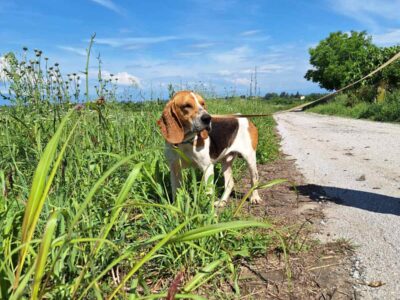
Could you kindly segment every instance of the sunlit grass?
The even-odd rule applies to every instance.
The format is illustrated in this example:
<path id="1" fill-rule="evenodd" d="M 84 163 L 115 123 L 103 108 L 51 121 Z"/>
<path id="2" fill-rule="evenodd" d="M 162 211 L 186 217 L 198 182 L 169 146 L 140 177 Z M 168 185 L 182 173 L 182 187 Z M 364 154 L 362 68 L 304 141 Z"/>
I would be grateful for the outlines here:
<path id="1" fill-rule="evenodd" d="M 233 203 L 221 211 L 215 211 L 212 203 L 221 192 L 221 187 L 216 188 L 216 195 L 207 195 L 199 172 L 191 169 L 184 171 L 184 185 L 173 202 L 170 192 L 169 171 L 163 154 L 164 142 L 155 124 L 164 103 L 89 103 L 76 107 L 66 95 L 57 98 L 59 91 L 49 92 L 50 81 L 39 80 L 40 88 L 23 81 L 15 89 L 13 106 L 2 109 L 0 116 L 2 127 L 0 140 L 0 298 L 62 299 L 69 298 L 87 299 L 113 297 L 123 298 L 142 297 L 149 299 L 164 297 L 177 273 L 183 272 L 184 282 L 176 298 L 200 298 L 194 295 L 199 287 L 215 279 L 226 280 L 237 277 L 236 258 L 260 255 L 278 243 L 285 250 L 285 242 L 269 220 L 241 217 L 240 207 L 244 202 Z M 234 99 L 208 101 L 210 113 L 269 113 L 283 108 L 263 101 Z M 260 145 L 257 155 L 260 163 L 273 160 L 279 155 L 272 117 L 254 120 L 260 132 Z M 234 173 L 243 175 L 243 162 L 238 161 Z M 269 187 L 282 181 L 261 183 L 259 187 Z M 41 76 L 38 66 L 34 71 L 37 78 Z M 27 93 L 34 97 L 18 97 Z"/>

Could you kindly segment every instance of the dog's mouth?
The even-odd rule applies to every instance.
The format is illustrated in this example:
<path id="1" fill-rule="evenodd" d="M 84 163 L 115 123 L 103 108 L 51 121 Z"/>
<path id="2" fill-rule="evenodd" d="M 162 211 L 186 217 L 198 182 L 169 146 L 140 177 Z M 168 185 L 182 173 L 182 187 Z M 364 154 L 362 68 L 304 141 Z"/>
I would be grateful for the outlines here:
<path id="1" fill-rule="evenodd" d="M 207 130 L 205 131 L 210 132 L 211 130 L 211 123 L 206 125 L 204 124 L 194 124 L 194 126 L 192 126 L 192 130 L 190 130 L 194 133 L 198 133 L 204 130 Z"/>

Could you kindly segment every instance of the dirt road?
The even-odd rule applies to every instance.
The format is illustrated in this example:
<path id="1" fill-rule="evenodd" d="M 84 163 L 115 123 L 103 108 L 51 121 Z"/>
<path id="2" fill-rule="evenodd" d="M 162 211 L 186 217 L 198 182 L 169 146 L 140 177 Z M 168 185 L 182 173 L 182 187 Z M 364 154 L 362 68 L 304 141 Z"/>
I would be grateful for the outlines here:
<path id="1" fill-rule="evenodd" d="M 310 113 L 297 112 L 276 114 L 275 118 L 278 124 L 278 130 L 282 138 L 282 148 L 283 152 L 296 158 L 298 167 L 315 191 L 315 198 L 319 199 L 319 191 L 323 190 L 329 198 L 325 211 L 326 220 L 321 223 L 321 239 L 328 240 L 343 238 L 351 240 L 357 246 L 351 276 L 361 283 L 356 287 L 361 293 L 363 299 L 400 299 L 400 125 L 374 122 L 319 115 Z M 383 285 L 379 287 L 369 287 L 368 284 L 379 284 L 379 280 Z"/>

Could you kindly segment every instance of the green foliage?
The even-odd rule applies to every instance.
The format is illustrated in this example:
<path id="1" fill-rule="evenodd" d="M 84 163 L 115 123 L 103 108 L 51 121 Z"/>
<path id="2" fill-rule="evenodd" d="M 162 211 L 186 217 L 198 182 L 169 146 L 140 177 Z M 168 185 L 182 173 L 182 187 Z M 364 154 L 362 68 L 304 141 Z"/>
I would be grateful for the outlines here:
<path id="1" fill-rule="evenodd" d="M 34 54 L 29 57 L 28 49 L 24 48 L 22 57 L 19 60 L 16 55 L 11 52 L 4 55 L 5 59 L 3 66 L 4 78 L 0 78 L 5 86 L 6 93 L 0 93 L 0 96 L 14 105 L 33 105 L 36 109 L 47 110 L 49 104 L 67 105 L 71 102 L 79 102 L 83 96 L 81 93 L 81 76 L 85 75 L 85 90 L 84 95 L 86 100 L 88 100 L 89 82 L 88 68 L 89 56 L 87 62 L 86 71 L 77 73 L 66 74 L 62 74 L 59 63 L 50 64 L 49 58 L 45 57 L 41 50 L 34 50 Z M 97 95 L 105 97 L 109 101 L 116 100 L 116 90 L 117 78 L 111 77 L 107 79 L 101 77 L 101 69 L 99 68 L 98 84 L 95 87 Z"/>
<path id="2" fill-rule="evenodd" d="M 343 33 L 339 31 L 330 34 L 327 38 L 323 40 L 314 48 L 309 48 L 310 58 L 310 64 L 314 67 L 305 73 L 305 78 L 314 82 L 319 83 L 320 87 L 330 90 L 337 90 L 365 76 L 392 57 L 400 51 L 400 46 L 384 47 L 378 47 L 372 43 L 372 39 L 365 31 L 359 32 Z M 375 84 L 373 85 L 383 84 L 391 88 L 398 86 L 400 81 L 400 61 L 397 61 L 382 71 L 373 76 L 374 77 L 361 83 L 362 85 Z"/>
<path id="3" fill-rule="evenodd" d="M 321 41 L 315 48 L 309 48 L 310 58 L 310 63 L 314 68 L 306 72 L 305 77 L 308 80 L 319 83 L 320 87 L 330 90 L 335 90 L 355 81 L 365 75 L 373 69 L 376 64 L 371 58 L 374 57 L 379 50 L 376 46 L 372 44 L 371 37 L 367 36 L 366 32 L 358 32 L 352 31 L 350 34 L 344 33 L 340 32 L 331 33 L 327 39 Z"/>
<path id="4" fill-rule="evenodd" d="M 48 58 L 42 59 L 42 52 L 36 49 L 34 59 L 27 60 L 25 47 L 23 58 L 19 61 L 12 52 L 6 56 L 5 72 L 8 95 L 2 95 L 14 105 L 0 108 L 0 213 L 0 298 L 65 299 L 72 298 L 85 299 L 123 297 L 152 299 L 165 296 L 175 275 L 183 271 L 187 280 L 185 292 L 192 292 L 210 280 L 237 280 L 237 259 L 261 254 L 278 243 L 285 252 L 286 244 L 267 219 L 252 220 L 239 215 L 242 201 L 216 213 L 213 204 L 223 187 L 218 186 L 214 195 L 208 195 L 199 173 L 192 169 L 183 172 L 184 184 L 173 202 L 170 194 L 169 171 L 163 155 L 164 142 L 155 124 L 165 104 L 156 102 L 128 103 L 116 103 L 116 80 L 101 78 L 101 62 L 100 57 L 98 83 L 95 88 L 99 96 L 104 96 L 107 102 L 88 102 L 74 106 L 72 102 L 80 100 L 80 77 L 75 73 L 63 76 L 58 63 L 48 67 Z M 268 113 L 287 108 L 292 104 L 275 104 L 257 100 L 232 99 L 207 101 L 211 113 Z M 254 120 L 260 131 L 258 157 L 260 162 L 270 161 L 278 157 L 278 142 L 274 132 L 274 120 L 269 117 Z M 85 97 L 88 101 L 89 90 L 88 67 L 93 36 L 89 45 L 85 76 Z M 242 176 L 244 162 L 238 159 L 233 172 Z M 261 183 L 256 188 L 269 188 L 284 181 L 276 180 L 269 183 Z M 176 294 L 177 298 L 202 299 L 194 294 Z M 208 270 L 207 277 L 199 270 Z"/>
<path id="5" fill-rule="evenodd" d="M 0 134 L 0 298 L 16 297 L 51 298 L 80 297 L 86 299 L 101 295 L 125 294 L 125 288 L 130 287 L 130 294 L 152 297 L 151 288 L 161 282 L 160 293 L 167 290 L 172 278 L 183 269 L 190 280 L 201 269 L 223 259 L 222 267 L 214 270 L 212 279 L 203 278 L 197 286 L 207 279 L 229 280 L 236 275 L 236 257 L 262 254 L 277 243 L 268 220 L 247 220 L 232 216 L 238 202 L 216 214 L 213 205 L 216 196 L 207 196 L 199 174 L 192 169 L 184 173 L 185 184 L 174 202 L 170 200 L 169 171 L 163 155 L 163 140 L 156 127 L 156 120 L 164 107 L 154 102 L 140 103 L 109 103 L 100 107 L 93 104 L 78 107 L 67 115 L 68 105 L 45 104 L 45 108 L 33 109 L 25 104 L 2 108 L 0 118 L 3 128 Z M 209 110 L 216 113 L 233 112 L 251 113 L 272 112 L 285 107 L 281 105 L 273 106 L 264 101 L 236 99 L 227 101 L 217 100 L 209 101 Z M 254 120 L 260 130 L 260 145 L 258 156 L 266 162 L 278 156 L 278 144 L 273 132 L 274 123 L 272 118 Z M 111 272 L 118 272 L 122 280 L 116 285 L 110 276 Z M 252 228 L 261 224 L 266 228 L 257 230 Z M 240 173 L 240 167 L 241 161 L 234 171 Z M 15 276 L 16 270 L 20 275 L 18 280 Z M 221 193 L 222 187 L 218 187 L 217 192 Z"/>
<path id="6" fill-rule="evenodd" d="M 374 76 L 374 81 L 376 84 L 380 84 L 392 90 L 400 87 L 400 59 L 390 65 L 384 69 L 376 76 Z M 388 60 L 396 54 L 400 52 L 400 45 L 393 46 L 382 48 L 380 48 L 379 59 L 378 64 L 382 64 Z"/>
<path id="7" fill-rule="evenodd" d="M 60 108 L 61 120 L 55 119 L 49 114 L 42 114 L 25 106 L 3 107 L 0 117 L 4 126 L 0 136 L 0 179 L 1 183 L 0 216 L 0 291 L 2 298 L 13 297 L 56 298 L 80 297 L 86 299 L 101 295 L 124 294 L 124 287 L 132 287 L 131 294 L 151 296 L 150 287 L 162 281 L 161 292 L 167 290 L 171 280 L 182 269 L 190 279 L 199 270 L 216 261 L 223 260 L 222 269 L 214 270 L 216 278 L 227 280 L 236 274 L 229 272 L 226 266 L 233 265 L 232 272 L 236 272 L 235 258 L 241 255 L 258 255 L 270 247 L 275 235 L 266 220 L 239 220 L 232 215 L 237 203 L 216 214 L 213 205 L 214 197 L 207 196 L 196 172 L 189 170 L 184 173 L 185 184 L 175 201 L 171 201 L 168 170 L 163 154 L 163 141 L 154 124 L 164 106 L 153 103 L 127 109 L 126 104 L 111 103 L 102 108 L 103 120 L 99 121 L 99 112 L 88 108 L 75 111 L 70 115 Z M 237 101 L 234 111 L 255 112 L 261 109 L 272 112 L 274 108 L 262 101 Z M 261 146 L 259 154 L 271 159 L 278 147 L 275 139 L 267 141 L 268 136 L 260 134 L 261 145 L 272 144 L 271 148 Z M 214 112 L 231 111 L 230 102 L 217 100 L 209 102 Z M 118 270 L 121 278 L 118 290 L 109 274 Z M 273 132 L 273 122 L 259 120 L 261 128 Z M 20 274 L 19 284 L 14 274 L 18 265 Z M 262 224 L 266 229 L 251 229 Z"/>
<path id="8" fill-rule="evenodd" d="M 360 119 L 368 119 L 377 121 L 396 122 L 400 122 L 400 90 L 396 90 L 387 94 L 385 101 L 381 102 L 371 102 L 370 100 L 364 101 L 364 99 L 359 97 L 353 93 L 351 94 L 345 94 L 337 96 L 334 100 L 327 103 L 319 105 L 310 109 L 313 112 L 331 115 L 336 115 Z"/>

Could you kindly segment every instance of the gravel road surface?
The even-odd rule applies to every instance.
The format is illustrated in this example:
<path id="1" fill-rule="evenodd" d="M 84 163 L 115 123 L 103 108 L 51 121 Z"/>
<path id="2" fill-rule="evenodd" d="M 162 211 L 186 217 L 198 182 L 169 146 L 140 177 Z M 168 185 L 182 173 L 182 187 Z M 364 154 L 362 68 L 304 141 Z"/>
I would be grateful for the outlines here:
<path id="1" fill-rule="evenodd" d="M 351 276 L 359 283 L 356 287 L 360 292 L 363 299 L 400 299 L 400 125 L 342 118 L 301 112 L 275 114 L 279 132 L 282 137 L 282 151 L 295 158 L 297 165 L 309 184 L 315 185 L 316 189 L 322 189 L 330 199 L 325 210 L 326 220 L 321 223 L 321 240 L 329 240 L 341 238 L 349 239 L 357 246 Z M 379 284 L 380 281 L 383 285 L 379 287 L 369 287 L 368 284 Z"/>

